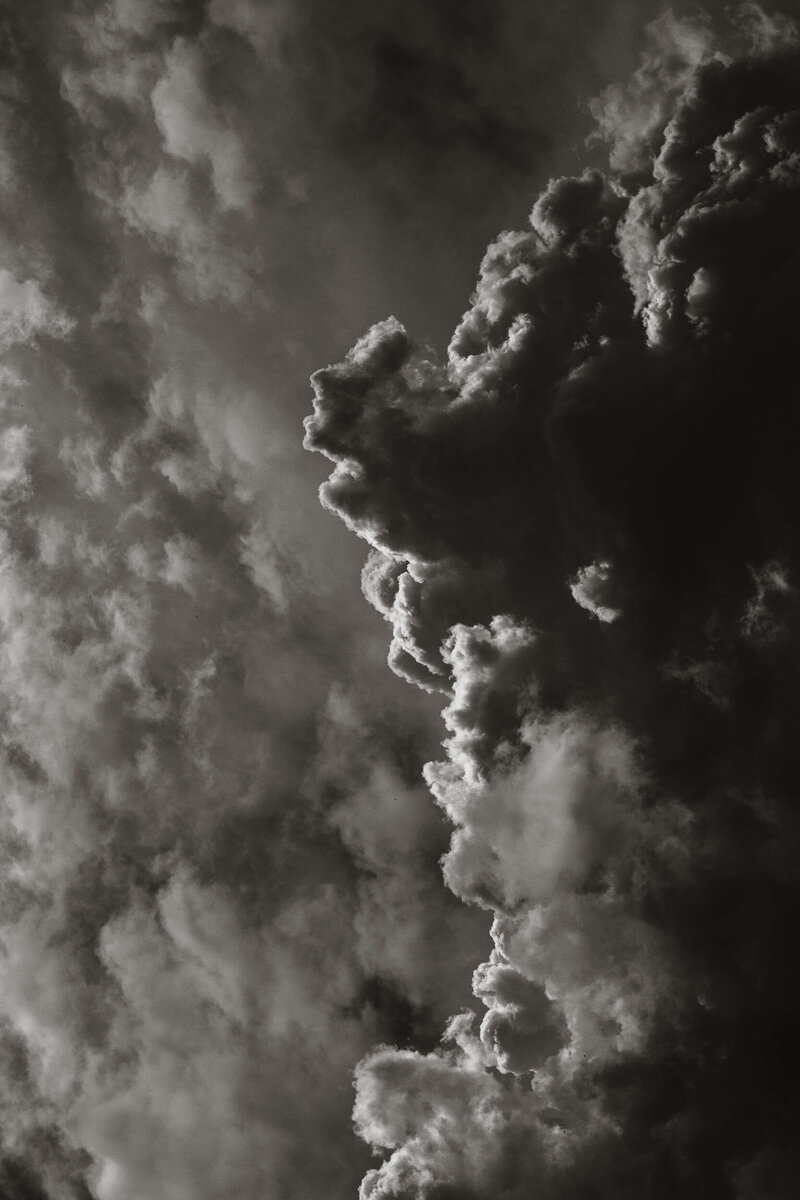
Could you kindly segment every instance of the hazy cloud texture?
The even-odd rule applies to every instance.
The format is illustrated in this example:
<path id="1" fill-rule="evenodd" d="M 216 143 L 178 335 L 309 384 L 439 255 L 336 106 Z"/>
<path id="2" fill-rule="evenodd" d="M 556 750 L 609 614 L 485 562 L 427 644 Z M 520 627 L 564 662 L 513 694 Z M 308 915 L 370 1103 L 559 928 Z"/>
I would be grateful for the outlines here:
<path id="1" fill-rule="evenodd" d="M 0 10 L 0 1080 L 0 1193 L 9 1200 L 299 1200 L 367 1194 L 510 1195 L 579 1193 L 597 1179 L 624 1196 L 652 1177 L 661 1188 L 761 1198 L 792 1175 L 789 917 L 797 888 L 791 815 L 795 554 L 789 393 L 775 386 L 792 352 L 797 135 L 792 27 L 751 9 L 727 49 L 710 23 L 661 17 L 659 3 L 283 3 L 278 0 L 37 0 Z M 363 548 L 315 496 L 327 465 L 300 448 L 310 375 L 388 311 L 342 366 L 323 371 L 313 441 L 340 463 L 326 501 L 372 543 L 363 586 L 393 628 L 392 663 L 424 687 L 412 690 L 385 670 L 385 625 L 357 590 Z M 532 226 L 494 241 L 446 366 L 412 347 L 403 322 L 439 346 L 460 315 L 488 239 L 519 225 L 540 189 Z M 578 152 L 590 161 L 585 176 L 562 179 Z M 744 1089 L 737 1122 L 727 1098 Z"/>

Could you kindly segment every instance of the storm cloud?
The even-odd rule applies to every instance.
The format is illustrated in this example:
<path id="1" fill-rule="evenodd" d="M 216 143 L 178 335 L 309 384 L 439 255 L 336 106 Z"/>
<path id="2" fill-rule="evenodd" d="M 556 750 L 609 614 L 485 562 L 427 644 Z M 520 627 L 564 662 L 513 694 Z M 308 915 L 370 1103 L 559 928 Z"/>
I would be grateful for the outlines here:
<path id="1" fill-rule="evenodd" d="M 800 899 L 796 800 L 798 483 L 795 335 L 800 254 L 800 42 L 792 22 L 748 5 L 725 30 L 667 15 L 652 26 L 650 47 L 629 87 L 610 86 L 592 106 L 611 165 L 551 179 L 534 203 L 526 229 L 503 233 L 487 250 L 475 292 L 443 359 L 415 343 L 395 317 L 371 328 L 342 363 L 318 371 L 306 444 L 335 463 L 321 500 L 370 545 L 364 593 L 393 628 L 389 663 L 398 674 L 445 699 L 446 757 L 425 767 L 429 787 L 455 829 L 442 868 L 457 896 L 492 913 L 494 949 L 473 980 L 486 1014 L 461 1013 L 448 1024 L 441 1046 L 426 1053 L 383 1048 L 359 1065 L 355 1116 L 362 1137 L 387 1157 L 363 1180 L 363 1197 L 652 1197 L 789 1198 L 798 1177 L 793 933 Z"/>

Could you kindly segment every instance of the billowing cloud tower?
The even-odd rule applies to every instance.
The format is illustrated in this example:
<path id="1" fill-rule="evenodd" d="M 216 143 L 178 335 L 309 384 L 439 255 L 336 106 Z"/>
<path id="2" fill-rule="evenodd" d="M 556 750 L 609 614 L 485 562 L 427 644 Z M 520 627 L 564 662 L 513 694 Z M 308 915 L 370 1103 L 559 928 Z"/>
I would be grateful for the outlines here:
<path id="1" fill-rule="evenodd" d="M 392 625 L 390 663 L 397 673 L 445 698 L 446 759 L 426 767 L 428 784 L 455 828 L 442 866 L 450 889 L 493 914 L 494 951 L 473 978 L 485 1015 L 455 1015 L 434 1052 L 381 1048 L 359 1066 L 355 1118 L 363 1138 L 389 1155 L 363 1182 L 365 1199 L 686 1198 L 713 1200 L 788 1200 L 799 1178 L 795 934 L 799 908 L 800 500 L 797 332 L 800 315 L 800 51 L 793 28 L 751 9 L 723 47 L 703 27 L 661 22 L 649 57 L 627 90 L 609 90 L 596 105 L 599 130 L 611 143 L 610 168 L 553 180 L 535 202 L 528 229 L 502 234 L 486 253 L 476 291 L 441 364 L 392 318 L 372 328 L 341 364 L 318 371 L 306 445 L 335 462 L 321 499 L 370 544 L 364 592 Z"/>

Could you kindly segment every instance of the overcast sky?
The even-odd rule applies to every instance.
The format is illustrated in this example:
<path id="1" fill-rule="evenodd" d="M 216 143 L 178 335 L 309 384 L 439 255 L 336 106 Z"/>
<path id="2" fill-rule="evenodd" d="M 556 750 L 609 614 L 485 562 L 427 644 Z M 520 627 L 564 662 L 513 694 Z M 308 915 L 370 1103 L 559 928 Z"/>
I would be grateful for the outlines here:
<path id="1" fill-rule="evenodd" d="M 0 17 L 0 1200 L 345 1200 L 522 1200 L 791 1200 L 799 1174 L 795 949 L 799 905 L 800 533 L 796 346 L 800 301 L 800 53 L 796 5 L 664 5 L 645 0 L 10 0 Z"/>

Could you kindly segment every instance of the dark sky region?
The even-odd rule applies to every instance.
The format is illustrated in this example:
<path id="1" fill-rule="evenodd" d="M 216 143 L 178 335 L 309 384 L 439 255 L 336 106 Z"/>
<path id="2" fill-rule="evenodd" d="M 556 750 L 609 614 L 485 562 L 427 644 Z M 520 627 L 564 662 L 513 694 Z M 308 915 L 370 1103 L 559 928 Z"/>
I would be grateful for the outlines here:
<path id="1" fill-rule="evenodd" d="M 22 0 L 0 6 L 0 1003 L 0 1200 L 323 1200 L 510 1200 L 791 1200 L 800 1180 L 797 929 L 799 910 L 800 530 L 796 347 L 800 300 L 800 42 L 797 6 L 522 0 Z"/>

